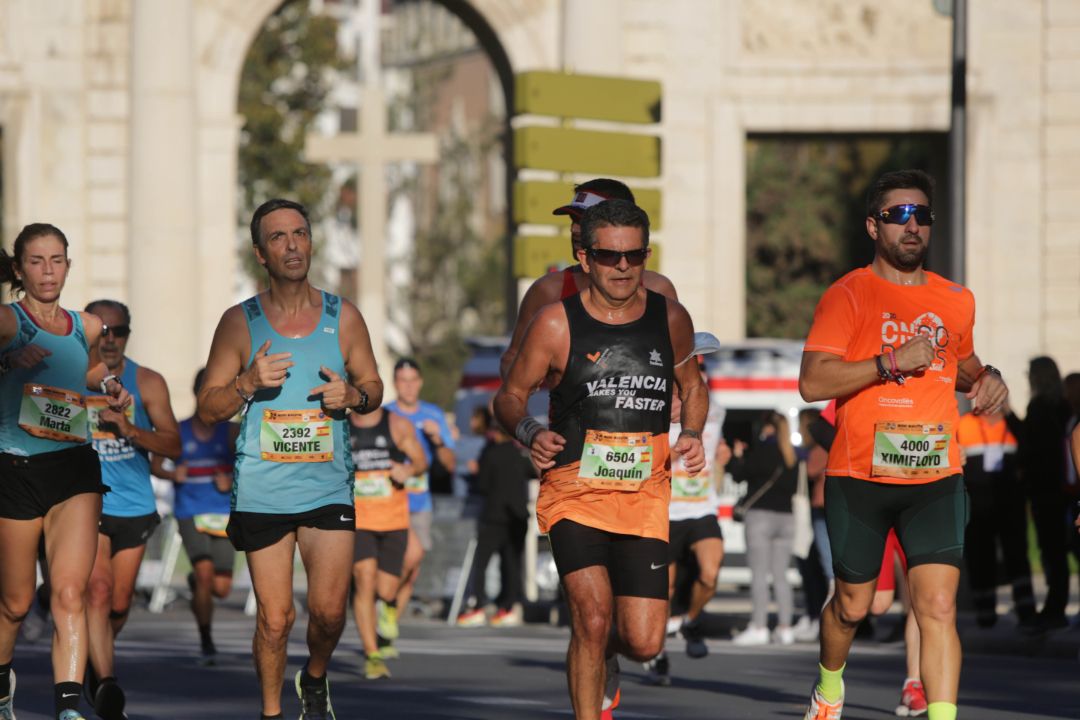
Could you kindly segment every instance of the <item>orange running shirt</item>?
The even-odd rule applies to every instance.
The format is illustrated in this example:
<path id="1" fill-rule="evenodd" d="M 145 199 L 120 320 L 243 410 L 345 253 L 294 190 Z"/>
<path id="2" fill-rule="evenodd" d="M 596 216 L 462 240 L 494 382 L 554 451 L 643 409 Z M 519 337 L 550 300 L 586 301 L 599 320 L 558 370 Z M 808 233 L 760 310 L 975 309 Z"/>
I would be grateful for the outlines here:
<path id="1" fill-rule="evenodd" d="M 878 381 L 849 396 L 837 398 L 837 431 L 825 474 L 900 484 L 919 484 L 961 473 L 960 453 L 955 433 L 959 417 L 955 393 L 958 364 L 973 354 L 974 297 L 969 290 L 929 271 L 925 285 L 899 286 L 875 275 L 869 266 L 848 273 L 829 288 L 819 302 L 804 350 L 829 353 L 850 362 L 868 359 L 891 348 L 896 349 L 917 334 L 927 334 L 934 344 L 935 360 L 931 368 L 920 374 L 907 376 L 905 385 Z"/>
<path id="2" fill-rule="evenodd" d="M 390 427 L 390 411 L 383 411 L 381 419 L 374 427 L 361 428 L 349 423 L 350 447 L 355 469 L 353 489 L 356 518 L 356 529 L 378 532 L 386 532 L 408 529 L 410 524 L 408 493 L 404 487 L 395 486 L 391 480 L 390 473 L 392 462 L 407 463 L 407 457 L 394 443 Z"/>

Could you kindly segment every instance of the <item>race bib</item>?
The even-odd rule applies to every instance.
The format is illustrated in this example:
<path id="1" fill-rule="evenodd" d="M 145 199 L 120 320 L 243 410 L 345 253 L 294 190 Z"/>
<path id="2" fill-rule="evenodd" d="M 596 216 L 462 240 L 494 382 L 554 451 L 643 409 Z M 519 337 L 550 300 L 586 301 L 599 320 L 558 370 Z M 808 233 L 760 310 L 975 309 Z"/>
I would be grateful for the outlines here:
<path id="1" fill-rule="evenodd" d="M 587 429 L 580 464 L 578 477 L 592 488 L 636 492 L 652 474 L 652 433 L 615 433 Z"/>
<path id="2" fill-rule="evenodd" d="M 429 492 L 429 476 L 427 472 L 411 476 L 406 480 L 405 485 L 406 490 L 411 494 L 421 494 Z"/>
<path id="3" fill-rule="evenodd" d="M 880 422 L 875 425 L 872 475 L 905 478 L 918 478 L 939 476 L 949 468 L 949 448 L 952 437 L 952 427 L 949 423 L 937 424 Z"/>
<path id="4" fill-rule="evenodd" d="M 229 520 L 229 514 L 225 513 L 206 513 L 193 516 L 194 525 L 197 531 L 217 537 L 227 537 L 226 531 Z"/>
<path id="5" fill-rule="evenodd" d="M 260 430 L 260 444 L 261 458 L 266 461 L 287 463 L 306 462 L 328 462 L 333 460 L 333 444 L 332 419 L 319 409 L 284 411 L 268 409 L 264 410 Z"/>
<path id="6" fill-rule="evenodd" d="M 389 472 L 385 470 L 376 470 L 372 471 L 356 471 L 354 478 L 354 499 L 359 500 L 387 498 L 391 497 L 393 488 Z"/>
<path id="7" fill-rule="evenodd" d="M 88 438 L 88 420 L 86 406 L 82 395 L 64 389 L 38 384 L 29 383 L 24 385 L 19 417 L 19 426 L 28 433 L 36 437 L 64 442 L 85 442 Z"/>
<path id="8" fill-rule="evenodd" d="M 678 470 L 674 471 L 672 477 L 672 499 L 683 502 L 703 502 L 709 500 L 709 494 L 711 478 L 706 470 L 693 477 L 688 476 L 682 468 L 680 461 Z"/>
<path id="9" fill-rule="evenodd" d="M 109 408 L 109 397 L 97 395 L 93 395 L 85 397 L 91 439 L 100 440 L 119 439 L 117 435 L 110 429 L 111 425 L 107 424 L 102 428 L 99 418 L 101 411 Z M 135 411 L 133 403 L 129 403 L 124 410 L 128 423 L 134 425 L 134 415 Z"/>

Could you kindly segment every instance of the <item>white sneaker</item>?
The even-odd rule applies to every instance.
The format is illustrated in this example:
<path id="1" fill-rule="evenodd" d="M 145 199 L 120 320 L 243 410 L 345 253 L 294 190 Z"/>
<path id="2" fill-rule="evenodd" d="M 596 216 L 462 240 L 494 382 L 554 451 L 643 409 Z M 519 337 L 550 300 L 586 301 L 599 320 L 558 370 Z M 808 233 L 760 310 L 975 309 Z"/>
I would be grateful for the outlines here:
<path id="1" fill-rule="evenodd" d="M 773 633 L 773 642 L 780 645 L 792 645 L 795 641 L 795 637 L 793 629 L 789 626 L 778 626 Z"/>
<path id="2" fill-rule="evenodd" d="M 679 616 L 673 616 L 668 619 L 666 627 L 666 635 L 670 637 L 675 637 L 682 626 L 683 618 L 680 614 Z"/>
<path id="3" fill-rule="evenodd" d="M 810 619 L 808 615 L 803 615 L 799 620 L 792 628 L 796 642 L 818 642 L 820 631 L 820 625 L 818 619 Z"/>
<path id="4" fill-rule="evenodd" d="M 769 642 L 769 632 L 767 628 L 750 624 L 741 632 L 736 635 L 733 639 L 733 643 L 738 646 L 754 646 L 767 645 Z"/>

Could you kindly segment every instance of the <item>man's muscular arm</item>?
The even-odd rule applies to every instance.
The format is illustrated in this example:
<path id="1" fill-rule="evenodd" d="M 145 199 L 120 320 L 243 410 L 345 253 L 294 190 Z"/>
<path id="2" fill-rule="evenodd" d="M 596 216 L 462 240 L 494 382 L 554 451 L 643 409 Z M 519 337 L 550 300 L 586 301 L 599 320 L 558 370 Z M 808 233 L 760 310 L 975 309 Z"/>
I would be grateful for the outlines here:
<path id="1" fill-rule="evenodd" d="M 800 395 L 808 402 L 832 399 L 854 393 L 880 380 L 875 357 L 856 361 L 847 361 L 835 354 L 818 351 L 804 351 L 800 370 L 799 385 Z M 927 337 L 921 335 L 911 339 L 894 352 L 895 361 L 900 374 L 907 375 L 926 370 L 933 361 L 933 346 Z M 887 354 L 883 359 L 883 364 L 887 370 L 892 366 Z"/>
<path id="2" fill-rule="evenodd" d="M 367 326 L 359 310 L 350 301 L 342 301 L 342 308 L 340 344 L 348 378 L 343 386 L 344 396 L 341 406 L 360 410 L 362 389 L 367 395 L 367 401 L 362 410 L 365 414 L 374 410 L 382 404 L 383 384 L 379 376 Z"/>
<path id="3" fill-rule="evenodd" d="M 515 437 L 518 426 L 527 416 L 527 400 L 533 389 L 543 381 L 551 369 L 560 370 L 565 368 L 566 357 L 569 351 L 569 330 L 564 308 L 557 302 L 543 308 L 529 325 L 521 346 L 521 352 L 514 361 L 502 385 L 495 396 L 493 407 L 496 418 Z M 550 430 L 543 429 L 534 433 L 529 449 L 534 463 L 541 469 L 546 469 L 554 465 L 554 457 L 565 446 L 565 439 Z"/>
<path id="4" fill-rule="evenodd" d="M 506 350 L 500 360 L 500 376 L 505 379 L 519 351 L 529 325 L 538 312 L 546 305 L 559 299 L 563 273 L 548 273 L 531 284 L 522 299 L 512 336 Z"/>

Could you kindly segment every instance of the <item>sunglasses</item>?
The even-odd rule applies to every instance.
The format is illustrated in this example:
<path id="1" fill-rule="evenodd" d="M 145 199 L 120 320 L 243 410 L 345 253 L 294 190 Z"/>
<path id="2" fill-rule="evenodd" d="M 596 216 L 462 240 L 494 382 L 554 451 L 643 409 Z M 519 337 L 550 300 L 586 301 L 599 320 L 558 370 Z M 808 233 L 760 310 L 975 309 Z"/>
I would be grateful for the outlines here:
<path id="1" fill-rule="evenodd" d="M 586 252 L 587 256 L 598 264 L 607 267 L 614 267 L 620 264 L 624 257 L 630 266 L 640 266 L 646 261 L 648 254 L 648 248 L 626 251 L 590 248 Z"/>
<path id="2" fill-rule="evenodd" d="M 934 213 L 929 206 L 917 204 L 901 204 L 886 208 L 878 212 L 876 217 L 886 224 L 906 225 L 911 217 L 914 216 L 918 225 L 923 226 L 932 226 L 934 219 Z"/>
<path id="3" fill-rule="evenodd" d="M 125 338 L 129 336 L 131 331 L 130 325 L 126 324 L 112 326 L 104 325 L 103 324 L 101 336 L 106 337 L 111 335 L 116 338 Z"/>

